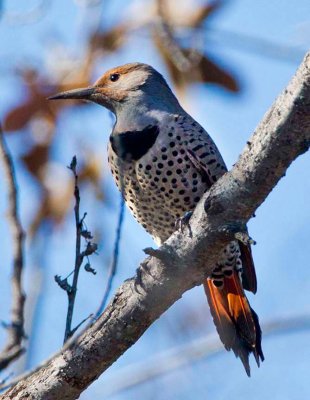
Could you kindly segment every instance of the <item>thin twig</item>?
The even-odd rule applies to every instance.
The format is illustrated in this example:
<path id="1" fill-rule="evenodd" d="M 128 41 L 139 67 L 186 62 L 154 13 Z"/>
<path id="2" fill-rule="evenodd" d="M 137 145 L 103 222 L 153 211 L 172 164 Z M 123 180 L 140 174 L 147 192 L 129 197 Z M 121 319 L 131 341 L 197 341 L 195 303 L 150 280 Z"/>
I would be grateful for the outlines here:
<path id="1" fill-rule="evenodd" d="M 24 336 L 24 309 L 25 295 L 22 286 L 22 275 L 24 263 L 23 247 L 24 243 L 24 234 L 19 216 L 18 205 L 18 191 L 13 161 L 4 138 L 4 134 L 0 122 L 0 157 L 2 160 L 7 181 L 9 193 L 9 209 L 8 213 L 13 240 L 13 269 L 11 281 L 12 291 L 11 322 L 7 325 L 8 336 L 6 345 L 0 354 L 0 370 L 6 368 L 10 363 L 18 358 L 25 350 L 22 344 Z"/>
<path id="2" fill-rule="evenodd" d="M 65 343 L 69 337 L 71 337 L 73 333 L 71 327 L 77 289 L 78 279 L 81 265 L 83 260 L 83 256 L 81 254 L 81 238 L 82 224 L 80 218 L 80 196 L 78 184 L 78 176 L 76 172 L 76 168 L 77 162 L 75 155 L 69 167 L 72 172 L 74 176 L 74 187 L 75 205 L 74 209 L 76 228 L 75 264 L 72 285 L 70 285 L 70 289 L 66 290 L 68 295 L 68 307 L 64 340 Z"/>
<path id="3" fill-rule="evenodd" d="M 88 256 L 96 252 L 97 248 L 97 244 L 91 241 L 92 237 L 91 233 L 86 229 L 84 229 L 86 212 L 80 220 L 80 194 L 78 184 L 78 176 L 76 171 L 77 161 L 76 157 L 74 156 L 69 167 L 68 168 L 72 171 L 74 178 L 74 190 L 75 204 L 74 209 L 76 228 L 75 264 L 74 269 L 68 276 L 62 279 L 59 275 L 55 276 L 56 283 L 67 293 L 68 301 L 68 307 L 67 311 L 65 332 L 64 339 L 64 344 L 89 317 L 86 318 L 74 328 L 72 328 L 72 321 L 76 297 L 79 274 L 82 263 L 85 257 L 86 257 L 88 261 Z M 86 271 L 95 274 L 96 272 L 90 265 L 89 261 L 84 268 Z M 86 247 L 84 251 L 81 251 L 81 240 L 83 236 L 86 241 Z M 68 283 L 68 278 L 73 274 L 72 284 Z"/>
<path id="4" fill-rule="evenodd" d="M 102 300 L 98 309 L 95 315 L 96 320 L 101 314 L 106 306 L 107 300 L 111 291 L 113 279 L 115 275 L 117 270 L 117 266 L 119 255 L 119 251 L 121 235 L 122 226 L 124 217 L 124 211 L 125 209 L 124 204 L 123 195 L 121 194 L 120 206 L 119 215 L 114 246 L 113 257 L 112 262 L 109 269 L 107 281 L 106 286 Z"/>
<path id="5" fill-rule="evenodd" d="M 156 33 L 160 36 L 161 42 L 165 47 L 173 62 L 177 68 L 181 71 L 186 71 L 190 69 L 191 65 L 190 61 L 189 61 L 175 39 L 171 28 L 168 22 L 166 17 L 165 6 L 165 2 L 162 0 L 157 0 L 157 20 L 155 25 Z"/>
<path id="6" fill-rule="evenodd" d="M 179 44 L 175 36 L 172 28 L 167 17 L 166 6 L 165 2 L 162 0 L 156 0 L 157 10 L 157 20 L 153 25 L 162 45 L 164 46 L 169 57 L 177 69 L 182 72 L 186 72 L 192 69 L 198 64 L 202 57 L 200 53 L 194 50 L 190 50 L 188 55 L 184 50 Z"/>

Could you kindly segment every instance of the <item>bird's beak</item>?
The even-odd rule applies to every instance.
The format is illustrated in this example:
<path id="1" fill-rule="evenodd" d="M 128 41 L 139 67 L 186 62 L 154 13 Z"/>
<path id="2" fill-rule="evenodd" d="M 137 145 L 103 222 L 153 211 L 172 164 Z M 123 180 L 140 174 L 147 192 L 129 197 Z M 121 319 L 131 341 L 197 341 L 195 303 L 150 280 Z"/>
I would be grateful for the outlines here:
<path id="1" fill-rule="evenodd" d="M 48 100 L 67 99 L 74 99 L 91 100 L 91 96 L 96 93 L 96 87 L 90 87 L 86 88 L 82 88 L 61 92 L 52 96 L 48 97 Z"/>

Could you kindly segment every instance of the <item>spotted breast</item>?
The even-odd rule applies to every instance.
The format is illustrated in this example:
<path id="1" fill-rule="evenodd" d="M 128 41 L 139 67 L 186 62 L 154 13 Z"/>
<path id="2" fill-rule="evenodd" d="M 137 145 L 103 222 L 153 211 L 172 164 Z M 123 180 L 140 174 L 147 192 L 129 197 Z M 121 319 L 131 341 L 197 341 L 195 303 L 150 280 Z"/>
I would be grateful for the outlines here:
<path id="1" fill-rule="evenodd" d="M 139 132 L 127 132 L 111 136 L 108 152 L 112 173 L 120 190 L 122 184 L 124 197 L 129 208 L 138 221 L 154 238 L 159 244 L 166 240 L 174 231 L 176 220 L 186 212 L 194 209 L 203 194 L 226 170 L 225 164 L 213 142 L 201 126 L 190 117 L 174 115 L 159 126 L 149 126 Z M 208 167 L 203 169 L 203 165 Z"/>

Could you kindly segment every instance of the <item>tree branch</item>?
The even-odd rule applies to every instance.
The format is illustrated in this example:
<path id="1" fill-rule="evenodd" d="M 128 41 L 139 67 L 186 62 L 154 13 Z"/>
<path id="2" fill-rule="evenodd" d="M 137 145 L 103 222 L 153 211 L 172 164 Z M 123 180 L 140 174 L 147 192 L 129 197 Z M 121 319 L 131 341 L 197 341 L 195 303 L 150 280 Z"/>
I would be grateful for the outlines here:
<path id="1" fill-rule="evenodd" d="M 2 398 L 16 400 L 26 398 L 51 400 L 61 398 L 65 400 L 77 398 L 93 381 L 119 358 L 145 331 L 153 322 L 188 290 L 201 283 L 210 273 L 222 248 L 232 240 L 236 232 L 242 232 L 246 223 L 276 185 L 292 162 L 300 155 L 307 151 L 310 145 L 310 54 L 308 54 L 285 91 L 280 95 L 261 122 L 232 170 L 224 175 L 211 189 L 199 203 L 190 221 L 193 234 L 192 238 L 180 232 L 174 233 L 160 249 L 161 257 L 148 257 L 143 263 L 143 268 L 139 276 L 125 281 L 119 289 L 101 317 L 78 338 L 45 365 L 7 391 Z"/>
<path id="2" fill-rule="evenodd" d="M 7 181 L 9 193 L 9 209 L 8 214 L 13 240 L 13 270 L 11 279 L 12 291 L 11 322 L 6 327 L 8 334 L 7 342 L 4 348 L 0 354 L 0 371 L 8 366 L 12 362 L 22 355 L 25 350 L 22 345 L 24 337 L 24 308 L 25 296 L 22 287 L 22 274 L 24 262 L 23 251 L 24 235 L 18 211 L 18 191 L 13 162 L 4 138 L 4 134 L 0 123 L 0 157 L 3 163 L 5 174 Z"/>

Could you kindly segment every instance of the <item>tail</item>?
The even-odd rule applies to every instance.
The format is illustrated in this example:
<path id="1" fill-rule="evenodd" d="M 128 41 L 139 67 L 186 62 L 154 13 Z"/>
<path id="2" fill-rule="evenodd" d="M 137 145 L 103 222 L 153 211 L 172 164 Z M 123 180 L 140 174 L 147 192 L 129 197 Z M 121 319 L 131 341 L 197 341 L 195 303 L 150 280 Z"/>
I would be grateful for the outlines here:
<path id="1" fill-rule="evenodd" d="M 204 287 L 208 300 L 212 316 L 221 340 L 228 351 L 232 349 L 237 357 L 241 359 L 248 376 L 250 377 L 249 354 L 253 353 L 258 366 L 260 365 L 260 360 L 263 361 L 264 357 L 261 346 L 261 331 L 257 315 L 250 306 L 244 292 L 241 280 L 237 271 L 233 271 L 228 277 L 224 275 L 221 286 L 218 281 L 213 282 L 209 277 L 205 282 Z"/>

